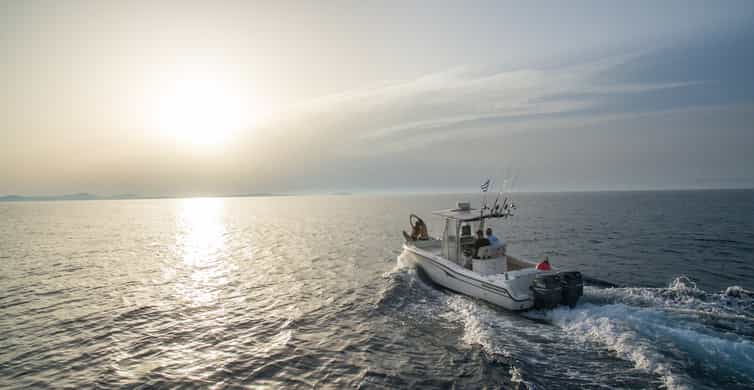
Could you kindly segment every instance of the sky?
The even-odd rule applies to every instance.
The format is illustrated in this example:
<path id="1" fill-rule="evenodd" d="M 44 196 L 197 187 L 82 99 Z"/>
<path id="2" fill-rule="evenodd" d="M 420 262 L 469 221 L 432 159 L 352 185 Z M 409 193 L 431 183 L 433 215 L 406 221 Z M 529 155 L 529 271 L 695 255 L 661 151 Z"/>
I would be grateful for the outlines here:
<path id="1" fill-rule="evenodd" d="M 430 191 L 473 191 L 488 177 L 516 191 L 754 188 L 754 1 L 651 1 L 495 2 L 277 1 L 264 2 L 132 1 L 8 1 L 0 2 L 0 194 L 49 195 L 79 192 L 165 196 L 198 196 L 265 192 L 286 193 Z"/>

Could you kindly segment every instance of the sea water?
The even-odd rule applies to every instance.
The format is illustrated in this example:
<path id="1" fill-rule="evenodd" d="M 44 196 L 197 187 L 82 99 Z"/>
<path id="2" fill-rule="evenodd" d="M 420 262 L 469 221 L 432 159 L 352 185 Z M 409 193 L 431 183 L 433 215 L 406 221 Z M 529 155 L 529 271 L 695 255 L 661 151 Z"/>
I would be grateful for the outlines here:
<path id="1" fill-rule="evenodd" d="M 434 233 L 440 232 L 441 222 L 430 217 L 431 210 L 452 207 L 458 199 L 479 202 L 479 195 L 324 196 L 0 203 L 0 388 L 56 387 L 253 388 L 411 387 L 594 388 L 754 388 L 754 207 L 754 190 L 699 191 L 512 194 L 518 207 L 513 218 L 492 225 L 511 253 L 535 260 L 547 255 L 555 267 L 581 270 L 585 275 L 618 284 L 617 288 L 589 285 L 577 307 L 515 314 L 437 287 L 400 260 L 402 237 L 410 212 L 423 216 Z"/>

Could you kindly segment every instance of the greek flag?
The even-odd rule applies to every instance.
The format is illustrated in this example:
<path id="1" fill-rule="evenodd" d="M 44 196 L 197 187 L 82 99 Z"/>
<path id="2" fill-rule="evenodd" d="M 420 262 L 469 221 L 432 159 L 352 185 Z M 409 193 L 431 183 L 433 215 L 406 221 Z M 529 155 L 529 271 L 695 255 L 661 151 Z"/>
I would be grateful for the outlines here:
<path id="1" fill-rule="evenodd" d="M 487 179 L 480 187 L 480 188 L 482 191 L 483 192 L 487 192 L 489 188 L 490 184 L 490 179 Z"/>

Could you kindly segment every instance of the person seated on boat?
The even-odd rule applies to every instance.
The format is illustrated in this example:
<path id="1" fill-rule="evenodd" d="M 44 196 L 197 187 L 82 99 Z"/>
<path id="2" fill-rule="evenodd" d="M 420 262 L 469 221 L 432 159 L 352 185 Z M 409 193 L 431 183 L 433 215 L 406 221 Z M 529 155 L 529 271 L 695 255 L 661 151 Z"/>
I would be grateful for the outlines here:
<path id="1" fill-rule="evenodd" d="M 489 226 L 486 230 L 486 236 L 490 243 L 490 245 L 496 245 L 500 244 L 500 242 L 498 238 L 494 235 L 492 230 Z"/>
<path id="2" fill-rule="evenodd" d="M 486 238 L 484 237 L 484 233 L 482 230 L 478 230 L 477 233 L 477 238 L 474 243 L 474 257 L 478 259 L 478 254 L 479 248 L 490 245 L 490 241 Z"/>
<path id="3" fill-rule="evenodd" d="M 417 218 L 416 222 L 412 226 L 412 232 L 409 236 L 404 230 L 403 232 L 404 238 L 408 241 L 425 240 L 429 240 L 428 231 L 426 225 L 421 218 Z"/>
<path id="4" fill-rule="evenodd" d="M 542 271 L 550 271 L 551 269 L 550 263 L 549 262 L 549 258 L 545 258 L 543 261 L 538 264 L 537 263 L 536 269 Z"/>

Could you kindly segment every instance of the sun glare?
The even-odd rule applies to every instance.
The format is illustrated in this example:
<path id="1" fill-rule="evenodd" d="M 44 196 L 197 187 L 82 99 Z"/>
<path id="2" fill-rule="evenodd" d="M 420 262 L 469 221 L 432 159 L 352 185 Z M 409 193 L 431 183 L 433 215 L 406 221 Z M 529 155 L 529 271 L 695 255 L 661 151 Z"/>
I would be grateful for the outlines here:
<path id="1" fill-rule="evenodd" d="M 253 124 L 253 116 L 250 108 L 231 88 L 216 81 L 200 79 L 190 79 L 176 82 L 171 88 L 167 88 L 157 101 L 155 117 L 156 125 L 162 134 L 177 141 L 195 146 L 213 146 L 225 143 L 238 131 Z"/>

